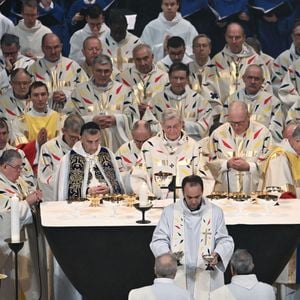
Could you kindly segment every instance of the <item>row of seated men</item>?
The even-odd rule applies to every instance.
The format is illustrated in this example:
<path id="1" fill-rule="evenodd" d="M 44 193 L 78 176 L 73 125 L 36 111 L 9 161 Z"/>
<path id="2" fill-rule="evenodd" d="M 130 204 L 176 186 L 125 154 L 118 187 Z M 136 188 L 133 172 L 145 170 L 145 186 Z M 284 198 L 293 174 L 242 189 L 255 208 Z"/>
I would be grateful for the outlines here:
<path id="1" fill-rule="evenodd" d="M 29 151 L 28 157 L 32 165 L 37 165 L 38 146 L 42 144 L 48 139 L 54 138 L 61 127 L 61 117 L 56 111 L 71 113 L 78 113 L 87 120 L 96 122 L 103 130 L 102 143 L 114 152 L 125 142 L 131 138 L 130 128 L 134 122 L 140 118 L 150 123 L 153 132 L 159 132 L 161 128 L 162 114 L 167 108 L 173 107 L 179 112 L 184 124 L 185 131 L 189 137 L 200 140 L 207 136 L 215 115 L 221 114 L 220 120 L 225 123 L 228 119 L 228 108 L 233 101 L 239 101 L 247 104 L 251 117 L 251 121 L 255 120 L 269 128 L 272 138 L 276 142 L 281 142 L 283 135 L 283 129 L 286 122 L 297 122 L 297 117 L 289 117 L 293 114 L 289 109 L 285 119 L 285 103 L 279 100 L 270 93 L 263 91 L 264 81 L 262 66 L 255 64 L 248 65 L 242 77 L 245 86 L 224 101 L 224 106 L 220 105 L 220 98 L 216 97 L 207 98 L 189 87 L 194 85 L 189 77 L 189 68 L 184 64 L 175 60 L 178 54 L 174 53 L 175 63 L 170 66 L 169 75 L 154 65 L 151 50 L 148 45 L 142 44 L 135 46 L 133 54 L 134 65 L 115 75 L 119 81 L 111 80 L 114 67 L 110 57 L 103 55 L 99 55 L 92 59 L 92 77 L 89 79 L 83 70 L 73 61 L 61 56 L 61 43 L 56 35 L 49 33 L 44 36 L 42 46 L 44 53 L 44 57 L 39 59 L 30 66 L 27 71 L 21 68 L 13 69 L 10 75 L 11 88 L 2 96 L 0 108 L 2 117 L 8 121 L 15 146 L 21 144 L 26 148 L 33 145 L 36 151 Z M 39 92 L 30 95 L 32 104 L 32 98 L 44 98 L 39 102 L 40 107 L 32 107 L 28 100 L 29 85 L 32 81 L 31 76 L 47 85 L 48 91 L 40 85 Z M 240 31 L 239 37 L 243 41 L 242 28 L 237 24 L 231 24 L 227 29 L 228 39 L 232 35 L 234 40 L 238 39 L 234 34 L 235 30 Z M 11 38 L 14 42 L 11 46 L 2 46 L 4 54 L 6 47 L 18 48 L 17 38 L 12 35 L 4 35 L 3 40 Z M 207 37 L 198 37 L 194 42 L 205 43 L 206 57 L 209 49 L 209 42 Z M 231 78 L 224 74 L 219 77 L 219 81 Z M 97 39 L 90 37 L 86 41 L 100 43 Z M 180 38 L 171 37 L 167 42 L 170 43 Z M 48 129 L 44 124 L 42 120 L 47 120 Z M 256 55 L 249 60 L 254 62 Z M 47 130 L 47 137 L 45 130 L 41 130 L 45 126 Z M 40 124 L 32 127 L 31 123 Z M 231 47 L 237 47 L 235 42 Z M 171 51 L 167 58 L 172 56 Z M 214 76 L 208 76 L 209 80 Z M 145 79 L 141 77 L 144 73 Z M 246 46 L 240 42 L 241 46 Z"/>
<path id="2" fill-rule="evenodd" d="M 59 159 L 58 172 L 49 173 L 57 179 L 53 190 L 44 191 L 42 196 L 41 191 L 30 188 L 23 178 L 22 172 L 23 166 L 22 156 L 15 149 L 5 150 L 0 160 L 1 181 L 1 202 L 4 208 L 9 207 L 9 197 L 16 193 L 20 199 L 24 199 L 21 219 L 25 222 L 30 220 L 30 212 L 27 206 L 37 203 L 48 194 L 48 197 L 54 194 L 55 199 L 64 200 L 68 198 L 85 197 L 87 193 L 99 193 L 105 194 L 109 192 L 121 193 L 126 190 L 113 155 L 107 148 L 101 147 L 100 142 L 100 130 L 98 125 L 93 122 L 84 123 L 80 115 L 71 115 L 66 118 L 63 130 L 63 136 L 49 141 L 42 148 L 47 145 L 50 149 L 51 145 L 57 148 L 67 143 L 75 145 L 65 155 L 59 158 L 59 153 L 41 153 L 40 159 L 49 159 L 48 163 L 41 166 L 41 174 L 46 170 L 52 167 Z M 160 142 L 162 148 L 157 147 L 158 152 L 152 152 L 154 156 L 161 155 L 164 148 L 175 147 L 165 158 L 170 159 L 174 156 L 178 157 L 179 164 L 188 158 L 189 164 L 186 168 L 184 174 L 188 174 L 196 163 L 199 153 L 190 154 L 186 148 L 195 144 L 191 138 L 189 142 L 182 129 L 182 121 L 177 111 L 173 109 L 169 109 L 164 112 L 162 124 L 163 132 L 147 140 L 142 148 L 145 155 L 144 159 L 146 164 L 147 157 L 151 157 L 151 147 L 153 148 L 155 142 Z M 232 126 L 235 137 L 239 137 L 242 132 L 246 132 L 245 143 L 250 143 L 246 136 L 253 124 L 250 123 L 246 105 L 239 102 L 234 102 L 229 109 L 230 122 L 219 127 L 228 130 L 228 126 Z M 284 154 L 285 149 L 278 147 L 280 152 L 273 152 L 281 159 L 274 162 L 274 167 L 278 166 L 279 161 L 285 169 L 286 174 L 294 172 L 289 168 L 288 157 L 299 157 L 291 152 L 299 147 L 300 137 L 300 127 L 296 126 L 291 136 L 286 142 L 291 148 Z M 251 163 L 240 157 L 235 157 L 227 159 L 227 170 L 233 169 L 237 166 L 244 168 Z M 264 134 L 265 127 L 261 127 L 250 135 L 257 144 L 265 144 L 265 139 L 270 139 L 270 133 L 261 140 L 260 134 Z M 61 272 L 57 274 L 58 283 L 54 279 L 55 292 L 59 295 L 62 291 L 58 284 L 62 282 Z M 140 120 L 135 129 L 143 129 L 150 132 L 149 124 Z M 137 130 L 135 137 L 136 145 L 143 144 Z M 4 259 L 4 270 L 11 271 L 9 261 Z M 3 132 L 7 138 L 8 128 L 2 120 Z M 31 286 L 31 290 L 23 290 L 29 294 L 39 292 Z M 222 142 L 225 146 L 227 143 L 221 134 Z M 179 148 L 185 148 L 183 153 L 178 152 Z M 0 291 L 5 291 L 5 297 L 8 291 L 5 287 Z M 32 273 L 28 276 L 33 280 Z M 42 178 L 38 174 L 38 181 Z M 77 141 L 79 137 L 79 130 L 81 138 Z M 164 170 L 161 164 L 160 170 Z M 51 183 L 51 177 L 47 181 Z M 65 286 L 62 292 L 66 292 Z M 295 168 L 300 165 L 296 163 Z M 33 263 L 29 260 L 27 264 Z M 76 291 L 70 289 L 77 295 Z M 184 143 L 179 143 L 183 139 Z M 202 177 L 203 172 L 199 172 Z M 29 266 L 25 264 L 25 269 Z"/>
<path id="3" fill-rule="evenodd" d="M 178 4 L 176 0 L 163 0 L 162 5 L 162 12 L 157 19 L 151 22 L 146 26 L 140 39 L 127 31 L 127 21 L 124 15 L 117 13 L 112 14 L 107 25 L 103 21 L 102 10 L 97 6 L 90 7 L 86 13 L 86 24 L 84 28 L 74 33 L 70 41 L 71 47 L 69 58 L 74 61 L 67 72 L 60 70 L 62 60 L 66 66 L 72 62 L 60 57 L 62 45 L 56 49 L 56 54 L 50 58 L 48 42 L 43 47 L 42 38 L 48 31 L 42 31 L 37 35 L 30 36 L 28 32 L 20 32 L 16 29 L 7 31 L 19 36 L 19 43 L 10 39 L 3 41 L 4 53 L 1 64 L 3 69 L 1 86 L 4 91 L 9 85 L 9 73 L 15 66 L 27 68 L 36 60 L 40 59 L 34 64 L 42 64 L 39 69 L 29 67 L 36 80 L 42 79 L 47 82 L 50 93 L 63 90 L 68 99 L 70 91 L 80 82 L 87 80 L 85 75 L 92 76 L 91 67 L 93 59 L 100 53 L 110 56 L 113 62 L 114 68 L 112 78 L 120 80 L 134 90 L 137 100 L 143 103 L 161 90 L 166 81 L 165 76 L 160 80 L 156 79 L 162 74 L 153 69 L 152 62 L 163 71 L 168 71 L 171 64 L 175 62 L 182 62 L 189 65 L 190 75 L 190 84 L 193 90 L 201 94 L 212 105 L 214 115 L 224 111 L 225 118 L 228 104 L 233 98 L 237 99 L 251 97 L 260 92 L 272 93 L 279 98 L 280 106 L 277 99 L 273 98 L 267 99 L 271 95 L 259 93 L 260 101 L 254 113 L 259 113 L 261 109 L 278 116 L 275 124 L 281 128 L 272 128 L 273 137 L 278 140 L 282 139 L 282 126 L 284 122 L 299 118 L 298 89 L 297 62 L 299 50 L 299 23 L 295 24 L 291 35 L 293 42 L 290 49 L 285 51 L 274 60 L 262 52 L 253 43 L 253 39 L 247 39 L 254 48 L 245 43 L 245 36 L 243 28 L 237 23 L 229 24 L 225 34 L 226 44 L 223 50 L 211 59 L 209 57 L 211 46 L 209 37 L 201 36 L 196 37 L 197 33 L 191 24 L 178 16 Z M 246 95 L 237 92 L 245 87 L 244 76 L 246 67 L 251 64 L 256 64 L 262 67 L 263 71 L 261 86 L 259 90 L 253 91 L 246 90 Z M 143 62 L 136 68 L 133 63 L 141 57 L 132 51 L 136 45 L 141 43 L 145 43 L 151 46 L 152 53 L 148 53 L 153 59 L 143 66 Z M 29 27 L 36 22 L 37 10 L 33 3 L 24 1 L 23 8 L 23 22 Z M 54 102 L 65 101 L 67 99 L 54 93 Z M 26 51 L 31 46 L 38 54 L 31 54 Z M 78 66 L 75 62 L 82 66 L 86 74 L 79 72 Z M 275 109 L 283 111 L 283 116 L 276 115 Z M 85 38 L 90 36 L 96 38 L 84 42 Z M 67 74 L 74 71 L 78 76 Z M 153 88 L 153 81 L 155 77 L 156 84 Z M 26 56 L 21 57 L 18 51 Z M 265 120 L 264 125 L 270 125 Z"/>

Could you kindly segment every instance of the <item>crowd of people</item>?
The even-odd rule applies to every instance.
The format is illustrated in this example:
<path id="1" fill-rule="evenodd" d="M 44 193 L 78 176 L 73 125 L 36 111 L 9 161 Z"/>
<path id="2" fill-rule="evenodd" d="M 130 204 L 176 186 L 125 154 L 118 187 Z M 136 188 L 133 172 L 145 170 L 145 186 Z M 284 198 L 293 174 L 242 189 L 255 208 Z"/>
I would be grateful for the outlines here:
<path id="1" fill-rule="evenodd" d="M 227 231 L 222 210 L 211 203 L 205 196 L 215 192 L 238 193 L 250 193 L 264 190 L 270 186 L 280 187 L 283 197 L 300 198 L 300 77 L 298 67 L 300 63 L 300 22 L 295 22 L 291 32 L 292 46 L 274 58 L 262 52 L 259 41 L 253 37 L 247 38 L 243 26 L 237 22 L 227 23 L 224 35 L 226 43 L 223 49 L 211 57 L 212 39 L 205 34 L 197 32 L 194 26 L 179 14 L 179 0 L 162 0 L 160 15 L 146 25 L 140 37 L 129 32 L 126 16 L 120 11 L 113 10 L 106 21 L 98 2 L 75 1 L 69 11 L 70 48 L 65 43 L 64 30 L 58 19 L 61 13 L 55 1 L 23 0 L 19 10 L 21 19 L 15 24 L 0 13 L 0 92 L 0 208 L 9 212 L 11 195 L 17 194 L 21 202 L 20 219 L 27 235 L 38 226 L 32 226 L 31 210 L 41 201 L 61 201 L 86 198 L 88 194 L 133 193 L 139 194 L 140 187 L 146 185 L 149 194 L 159 199 L 170 198 L 170 191 L 163 189 L 156 174 L 163 173 L 175 176 L 175 186 L 182 186 L 182 191 L 173 191 L 181 200 L 165 209 L 155 230 L 150 246 L 156 259 L 155 272 L 157 276 L 153 287 L 130 292 L 129 299 L 150 299 L 166 299 L 167 295 L 174 299 L 195 299 L 224 299 L 253 299 L 274 299 L 274 293 L 270 287 L 259 283 L 254 275 L 252 257 L 246 250 L 238 250 L 233 255 L 234 243 Z M 43 265 L 42 259 L 27 245 L 22 251 L 21 268 L 21 289 L 24 299 L 47 299 L 48 293 L 43 281 L 36 268 Z M 54 282 L 53 299 L 81 299 L 79 294 L 54 261 L 54 274 L 67 284 L 62 288 Z M 0 272 L 12 274 L 11 254 L 3 239 L 9 235 L 9 229 L 1 230 L 0 253 Z M 9 300 L 13 298 L 12 277 L 1 284 L 0 298 Z M 231 258 L 232 283 L 225 288 L 223 274 Z M 203 254 L 210 254 L 214 271 L 207 272 Z M 54 10 L 55 21 L 48 27 L 47 11 Z M 45 249 L 43 238 L 34 249 Z M 243 297 L 251 287 L 255 288 L 254 294 Z M 285 278 L 284 283 L 295 283 L 295 278 Z M 189 292 L 174 287 L 174 277 L 176 283 Z M 37 264 L 32 256 L 40 260 Z"/>

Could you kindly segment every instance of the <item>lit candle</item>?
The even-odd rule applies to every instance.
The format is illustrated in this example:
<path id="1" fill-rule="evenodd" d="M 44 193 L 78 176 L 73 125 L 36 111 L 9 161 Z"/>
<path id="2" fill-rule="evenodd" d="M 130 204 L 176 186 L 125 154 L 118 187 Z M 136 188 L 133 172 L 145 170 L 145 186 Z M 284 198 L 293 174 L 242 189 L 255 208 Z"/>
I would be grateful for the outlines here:
<path id="1" fill-rule="evenodd" d="M 139 189 L 139 203 L 140 207 L 146 207 L 148 204 L 148 188 L 146 183 L 142 183 L 140 188 Z"/>
<path id="2" fill-rule="evenodd" d="M 19 206 L 19 199 L 15 193 L 11 198 L 10 200 L 11 206 L 11 241 L 14 242 L 19 242 L 20 240 L 20 225 Z"/>

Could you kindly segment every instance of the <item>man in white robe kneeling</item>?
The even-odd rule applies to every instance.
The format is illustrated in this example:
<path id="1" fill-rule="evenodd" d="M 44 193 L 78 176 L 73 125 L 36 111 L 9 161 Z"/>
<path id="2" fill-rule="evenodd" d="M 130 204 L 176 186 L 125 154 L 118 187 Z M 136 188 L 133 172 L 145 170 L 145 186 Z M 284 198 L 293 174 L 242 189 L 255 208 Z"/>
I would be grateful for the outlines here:
<path id="1" fill-rule="evenodd" d="M 177 285 L 188 290 L 191 296 L 196 300 L 200 299 L 202 300 L 209 299 L 210 292 L 218 288 L 224 284 L 224 272 L 233 252 L 234 246 L 232 237 L 228 235 L 222 210 L 203 197 L 203 183 L 201 177 L 194 175 L 183 178 L 182 187 L 184 198 L 171 205 L 164 209 L 160 220 L 154 232 L 150 247 L 153 253 L 156 257 L 168 252 L 172 252 L 177 256 L 179 265 L 175 281 Z"/>

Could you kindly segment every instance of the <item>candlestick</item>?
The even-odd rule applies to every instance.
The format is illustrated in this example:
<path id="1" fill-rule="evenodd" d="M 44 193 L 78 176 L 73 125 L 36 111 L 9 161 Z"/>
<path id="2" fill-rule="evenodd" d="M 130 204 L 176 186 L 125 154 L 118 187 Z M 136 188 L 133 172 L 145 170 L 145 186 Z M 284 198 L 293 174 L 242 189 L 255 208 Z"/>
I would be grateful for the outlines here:
<path id="1" fill-rule="evenodd" d="M 19 199 L 15 193 L 11 198 L 10 200 L 11 206 L 11 241 L 14 242 L 19 242 L 20 240 L 20 222 L 19 203 Z"/>

